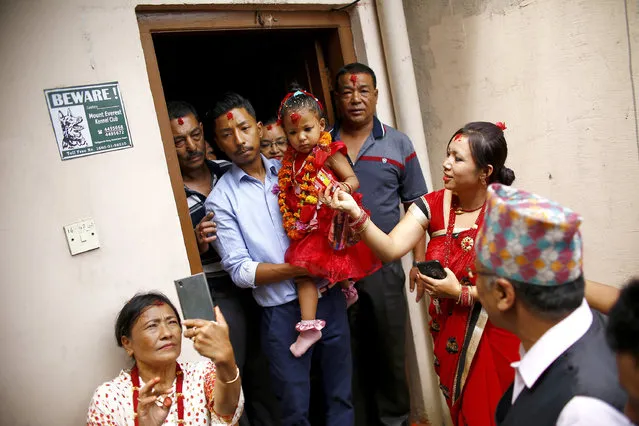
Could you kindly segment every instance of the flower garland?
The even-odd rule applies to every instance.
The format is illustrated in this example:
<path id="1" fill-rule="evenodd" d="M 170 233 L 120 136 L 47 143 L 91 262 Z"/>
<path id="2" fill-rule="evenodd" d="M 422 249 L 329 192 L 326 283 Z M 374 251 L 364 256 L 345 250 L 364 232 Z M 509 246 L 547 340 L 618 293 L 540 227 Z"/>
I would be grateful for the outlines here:
<path id="1" fill-rule="evenodd" d="M 295 158 L 298 152 L 290 145 L 284 156 L 281 168 L 278 175 L 278 185 L 279 189 L 278 200 L 283 219 L 283 224 L 288 236 L 291 240 L 298 240 L 304 237 L 310 230 L 307 223 L 301 222 L 301 212 L 304 205 L 316 205 L 318 201 L 318 197 L 317 190 L 314 183 L 317 173 L 314 163 L 316 154 L 318 150 L 330 152 L 330 145 L 332 141 L 331 135 L 327 132 L 322 132 L 318 143 L 308 155 L 304 161 L 300 171 L 295 172 L 294 169 Z M 299 186 L 300 190 L 296 195 L 297 198 L 296 207 L 293 212 L 288 208 L 287 201 L 287 194 L 296 192 L 289 189 L 294 189 L 295 181 L 300 172 L 303 172 L 301 182 Z"/>

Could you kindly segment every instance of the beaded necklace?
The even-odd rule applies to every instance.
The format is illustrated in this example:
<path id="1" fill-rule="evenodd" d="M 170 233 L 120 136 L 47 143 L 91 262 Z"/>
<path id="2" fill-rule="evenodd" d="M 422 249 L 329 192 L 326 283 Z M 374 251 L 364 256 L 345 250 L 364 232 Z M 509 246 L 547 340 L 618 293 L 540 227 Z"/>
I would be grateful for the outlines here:
<path id="1" fill-rule="evenodd" d="M 317 190 L 314 183 L 318 171 L 314 165 L 315 156 L 318 150 L 330 152 L 330 145 L 332 141 L 331 135 L 327 132 L 322 132 L 318 143 L 306 157 L 299 170 L 295 170 L 295 159 L 298 152 L 291 146 L 289 146 L 282 162 L 282 166 L 278 174 L 278 182 L 279 190 L 278 201 L 282 215 L 283 224 L 288 236 L 291 240 L 298 240 L 305 236 L 307 232 L 306 228 L 308 224 L 301 222 L 301 210 L 304 205 L 316 205 L 318 201 L 317 195 Z M 287 204 L 287 198 L 292 189 L 296 195 L 296 208 L 291 211 Z M 295 181 L 300 173 L 303 173 L 301 178 L 300 191 L 296 192 L 294 189 Z"/>
<path id="2" fill-rule="evenodd" d="M 184 403 L 183 399 L 184 397 L 182 392 L 184 379 L 182 370 L 179 364 L 176 361 L 176 388 L 177 410 L 178 417 L 177 424 L 179 425 L 184 424 Z M 138 415 L 138 407 L 139 399 L 140 381 L 137 363 L 130 372 L 133 392 L 133 399 L 134 421 L 135 426 L 139 426 Z"/>
<path id="3" fill-rule="evenodd" d="M 443 267 L 449 267 L 450 254 L 451 252 L 453 241 L 455 221 L 457 215 L 458 203 L 459 202 L 456 196 L 453 196 L 449 213 L 449 219 L 446 233 L 445 248 L 445 253 Z M 460 243 L 461 247 L 464 252 L 468 252 L 473 248 L 476 235 L 478 231 L 478 223 L 481 223 L 485 211 L 486 201 L 480 206 L 481 210 L 473 227 L 471 227 L 469 234 L 462 239 Z M 441 307 L 438 298 L 433 298 L 433 304 L 435 305 L 436 311 L 439 315 L 441 312 Z"/>

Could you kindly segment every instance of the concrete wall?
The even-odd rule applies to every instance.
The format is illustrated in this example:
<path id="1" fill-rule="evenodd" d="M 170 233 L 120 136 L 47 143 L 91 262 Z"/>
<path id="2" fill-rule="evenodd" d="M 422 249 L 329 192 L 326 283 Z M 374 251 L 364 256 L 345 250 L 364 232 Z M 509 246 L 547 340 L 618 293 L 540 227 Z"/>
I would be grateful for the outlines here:
<path id="1" fill-rule="evenodd" d="M 639 273 L 639 160 L 637 126 L 633 83 L 638 77 L 639 19 L 636 2 L 623 0 L 523 0 L 443 1 L 404 0 L 433 178 L 437 188 L 441 188 L 441 167 L 447 142 L 454 131 L 469 121 L 505 121 L 508 127 L 509 157 L 507 164 L 516 172 L 515 185 L 544 195 L 571 207 L 584 216 L 585 270 L 587 278 L 619 286 L 629 277 Z M 634 72 L 630 71 L 630 54 Z"/>
<path id="2" fill-rule="evenodd" d="M 116 312 L 139 289 L 160 289 L 175 300 L 172 280 L 190 273 L 170 184 L 142 50 L 135 13 L 136 0 L 95 1 L 77 0 L 36 1 L 7 0 L 0 2 L 0 74 L 2 130 L 0 134 L 0 179 L 2 187 L 0 276 L 3 292 L 0 299 L 2 363 L 0 374 L 0 424 L 13 425 L 66 425 L 83 424 L 90 397 L 98 384 L 115 376 L 127 364 L 123 351 L 117 348 L 112 333 Z M 48 88 L 106 82 L 119 80 L 134 148 L 61 162 L 42 90 Z M 87 217 L 94 217 L 102 244 L 100 249 L 71 258 L 61 226 Z M 296 4 L 313 3 L 325 7 L 349 1 L 291 1 Z M 187 343 L 183 354 L 186 359 L 197 356 Z M 202 2 L 181 0 L 178 4 Z"/>

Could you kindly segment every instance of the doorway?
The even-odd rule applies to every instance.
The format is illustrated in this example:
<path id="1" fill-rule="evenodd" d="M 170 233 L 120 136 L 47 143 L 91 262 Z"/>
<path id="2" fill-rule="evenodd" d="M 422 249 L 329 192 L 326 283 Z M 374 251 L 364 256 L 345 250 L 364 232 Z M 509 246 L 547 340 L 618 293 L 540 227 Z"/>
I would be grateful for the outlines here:
<path id="1" fill-rule="evenodd" d="M 237 92 L 251 101 L 256 111 L 258 120 L 265 120 L 275 115 L 280 102 L 293 81 L 310 90 L 326 107 L 328 123 L 333 125 L 335 117 L 332 96 L 332 82 L 337 71 L 345 64 L 356 61 L 349 17 L 346 12 L 334 11 L 323 12 L 266 10 L 254 11 L 221 9 L 217 10 L 181 10 L 153 9 L 141 6 L 136 10 L 151 89 L 158 118 L 168 168 L 192 274 L 201 272 L 202 268 L 187 205 L 180 171 L 175 151 L 165 102 L 172 100 L 184 100 L 195 106 L 204 125 L 207 140 L 212 141 L 210 119 L 206 115 L 219 96 L 229 91 Z"/>
<path id="2" fill-rule="evenodd" d="M 165 100 L 185 100 L 195 106 L 203 121 L 207 140 L 212 141 L 212 119 L 208 113 L 217 99 L 230 90 L 248 98 L 255 109 L 258 121 L 265 121 L 275 116 L 281 100 L 293 83 L 298 84 L 318 97 L 326 107 L 327 118 L 331 124 L 334 119 L 334 109 L 330 95 L 332 87 L 324 53 L 333 29 L 318 29 L 314 30 L 251 30 L 175 33 L 153 35 L 153 39 Z"/>

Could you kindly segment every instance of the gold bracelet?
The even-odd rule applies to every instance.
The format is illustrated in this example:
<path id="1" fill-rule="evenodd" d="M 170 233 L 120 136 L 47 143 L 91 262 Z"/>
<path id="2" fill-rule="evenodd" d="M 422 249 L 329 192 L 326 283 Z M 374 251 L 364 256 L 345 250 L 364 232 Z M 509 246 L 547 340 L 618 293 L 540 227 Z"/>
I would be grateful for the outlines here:
<path id="1" fill-rule="evenodd" d="M 234 379 L 228 382 L 226 382 L 222 380 L 222 384 L 223 383 L 227 385 L 233 384 L 235 382 L 240 378 L 240 371 L 238 366 L 236 364 L 236 375 Z"/>

